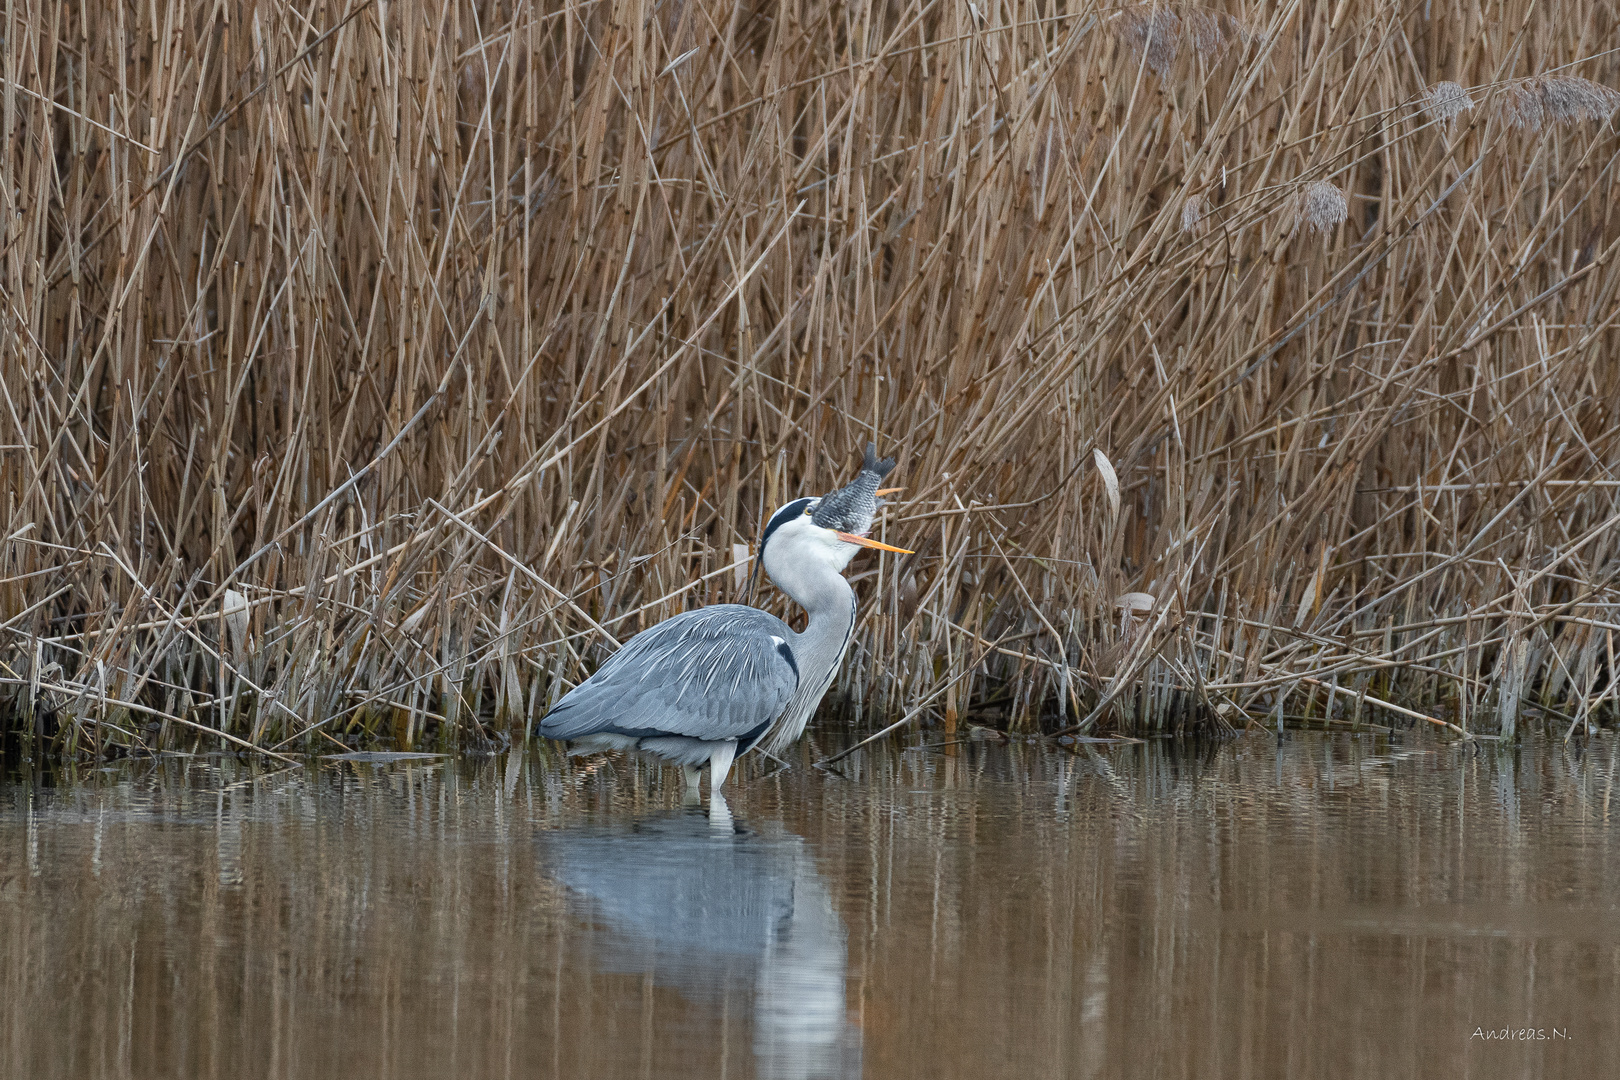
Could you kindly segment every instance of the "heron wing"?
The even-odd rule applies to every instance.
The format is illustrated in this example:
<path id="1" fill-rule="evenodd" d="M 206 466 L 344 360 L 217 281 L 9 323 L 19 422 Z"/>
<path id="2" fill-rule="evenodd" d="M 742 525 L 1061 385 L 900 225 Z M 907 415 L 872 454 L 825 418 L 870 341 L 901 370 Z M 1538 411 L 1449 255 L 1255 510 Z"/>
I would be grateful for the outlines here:
<path id="1" fill-rule="evenodd" d="M 572 740 L 599 733 L 639 738 L 674 735 L 706 740 L 739 739 L 760 733 L 782 713 L 799 681 L 797 662 L 790 645 L 792 633 L 780 619 L 756 608 L 739 605 L 717 605 L 681 613 L 634 636 L 593 674 L 558 701 L 543 719 L 538 732 L 549 739 Z"/>

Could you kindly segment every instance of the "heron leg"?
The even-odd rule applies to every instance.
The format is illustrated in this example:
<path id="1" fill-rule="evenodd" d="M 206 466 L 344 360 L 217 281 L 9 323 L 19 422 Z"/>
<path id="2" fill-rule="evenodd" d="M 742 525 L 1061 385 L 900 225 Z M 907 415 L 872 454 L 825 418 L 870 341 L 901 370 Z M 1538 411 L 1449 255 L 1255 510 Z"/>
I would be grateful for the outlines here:
<path id="1" fill-rule="evenodd" d="M 711 797 L 719 791 L 729 773 L 736 751 L 737 743 L 733 740 L 729 740 L 716 745 L 710 756 L 710 783 Z"/>
<path id="2" fill-rule="evenodd" d="M 711 795 L 709 807 L 709 820 L 711 832 L 721 834 L 731 834 L 734 830 L 734 820 L 724 795 L 717 791 L 711 791 Z"/>
<path id="3" fill-rule="evenodd" d="M 682 767 L 686 792 L 694 794 L 698 793 L 701 773 L 698 766 L 687 765 Z"/>

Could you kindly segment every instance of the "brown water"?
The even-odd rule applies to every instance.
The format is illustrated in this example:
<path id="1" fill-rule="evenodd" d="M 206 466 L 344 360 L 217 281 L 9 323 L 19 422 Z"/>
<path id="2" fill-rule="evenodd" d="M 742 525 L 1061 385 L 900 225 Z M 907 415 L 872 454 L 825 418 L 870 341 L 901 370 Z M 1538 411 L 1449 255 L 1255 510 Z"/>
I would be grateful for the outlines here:
<path id="1" fill-rule="evenodd" d="M 857 755 L 842 778 L 804 767 L 734 786 L 731 826 L 680 806 L 679 788 L 646 771 L 580 768 L 530 754 L 477 762 L 337 763 L 277 773 L 233 760 L 168 758 L 53 777 L 11 775 L 0 789 L 0 1077 L 510 1077 L 1602 1077 L 1620 1073 L 1620 741 L 1608 735 L 1581 747 L 1534 741 L 1502 755 L 1415 741 L 1299 734 L 1184 747 L 1163 743 L 1071 749 L 989 745 Z M 1534 1041 L 1486 1039 L 1503 1028 Z"/>

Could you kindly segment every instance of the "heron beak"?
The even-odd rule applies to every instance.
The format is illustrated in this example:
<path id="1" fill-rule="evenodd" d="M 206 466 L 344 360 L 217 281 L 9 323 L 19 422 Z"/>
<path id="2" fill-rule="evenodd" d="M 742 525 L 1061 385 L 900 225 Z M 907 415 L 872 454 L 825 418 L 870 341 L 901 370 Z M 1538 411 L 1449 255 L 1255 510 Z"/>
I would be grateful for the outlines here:
<path id="1" fill-rule="evenodd" d="M 874 492 L 874 496 L 881 496 L 898 493 L 906 489 L 902 487 L 892 487 L 878 490 Z"/>
<path id="2" fill-rule="evenodd" d="M 836 534 L 841 541 L 864 547 L 903 554 L 913 554 L 913 551 L 896 547 L 868 538 L 845 532 L 837 532 Z"/>

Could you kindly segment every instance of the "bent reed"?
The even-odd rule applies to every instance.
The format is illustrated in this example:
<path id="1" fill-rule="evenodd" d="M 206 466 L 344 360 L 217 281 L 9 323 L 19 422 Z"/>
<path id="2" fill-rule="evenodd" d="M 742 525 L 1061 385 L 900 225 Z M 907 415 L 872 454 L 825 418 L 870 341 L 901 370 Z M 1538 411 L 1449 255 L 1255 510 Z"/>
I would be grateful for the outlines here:
<path id="1" fill-rule="evenodd" d="M 279 754 L 364 745 L 494 747 L 514 739 L 624 638 L 688 605 L 746 599 L 748 547 L 775 506 L 845 479 L 868 438 L 900 459 L 900 484 L 873 536 L 918 551 L 858 573 L 859 634 L 835 690 L 860 722 L 1096 735 L 1302 724 L 1511 736 L 1521 714 L 1568 734 L 1616 717 L 1620 420 L 1615 13 L 1588 3 L 1114 5 L 1023 0 L 466 2 L 377 0 L 141 4 L 41 0 L 9 7 L 3 30 L 0 411 L 0 716 L 41 754 L 232 748 Z"/>

